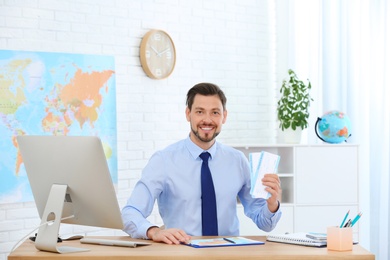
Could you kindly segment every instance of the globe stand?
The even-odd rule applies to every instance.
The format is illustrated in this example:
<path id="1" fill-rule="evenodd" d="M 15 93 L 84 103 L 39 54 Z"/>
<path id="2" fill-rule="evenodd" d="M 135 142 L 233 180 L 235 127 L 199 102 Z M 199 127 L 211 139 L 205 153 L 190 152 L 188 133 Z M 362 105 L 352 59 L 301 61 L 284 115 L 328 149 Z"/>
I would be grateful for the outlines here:
<path id="1" fill-rule="evenodd" d="M 318 138 L 324 142 L 327 142 L 321 137 L 320 136 L 317 131 L 317 129 L 318 123 L 323 119 L 319 117 L 318 116 L 315 126 L 315 132 Z"/>

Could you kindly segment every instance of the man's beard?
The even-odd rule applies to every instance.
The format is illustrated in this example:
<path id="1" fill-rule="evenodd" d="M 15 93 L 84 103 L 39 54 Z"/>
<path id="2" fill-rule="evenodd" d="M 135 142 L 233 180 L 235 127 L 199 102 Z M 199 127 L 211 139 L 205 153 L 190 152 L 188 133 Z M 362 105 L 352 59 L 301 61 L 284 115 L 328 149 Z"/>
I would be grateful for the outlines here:
<path id="1" fill-rule="evenodd" d="M 199 132 L 195 129 L 191 127 L 191 129 L 193 133 L 200 141 L 205 142 L 209 142 L 216 138 L 218 136 L 220 132 L 214 132 L 214 134 L 210 137 L 209 138 L 205 137 L 204 138 L 200 136 Z"/>

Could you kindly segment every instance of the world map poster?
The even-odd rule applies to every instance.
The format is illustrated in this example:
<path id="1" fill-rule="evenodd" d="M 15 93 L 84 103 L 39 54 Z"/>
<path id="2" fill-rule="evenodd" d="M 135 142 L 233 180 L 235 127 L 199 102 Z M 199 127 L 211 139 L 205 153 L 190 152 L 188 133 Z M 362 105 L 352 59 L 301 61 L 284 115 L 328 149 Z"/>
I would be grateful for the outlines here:
<path id="1" fill-rule="evenodd" d="M 9 203 L 33 201 L 33 197 L 16 139 L 18 135 L 69 135 L 78 136 L 82 135 L 97 136 L 101 139 L 114 185 L 117 183 L 116 118 L 116 100 L 114 57 L 108 56 L 56 53 L 0 50 L 0 203 Z"/>

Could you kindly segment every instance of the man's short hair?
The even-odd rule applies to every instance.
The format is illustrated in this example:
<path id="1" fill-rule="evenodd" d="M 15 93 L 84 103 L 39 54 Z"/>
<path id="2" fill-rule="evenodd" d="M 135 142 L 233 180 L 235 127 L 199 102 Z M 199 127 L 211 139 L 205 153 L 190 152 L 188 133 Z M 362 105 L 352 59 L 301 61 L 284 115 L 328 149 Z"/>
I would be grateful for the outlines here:
<path id="1" fill-rule="evenodd" d="M 225 109 L 226 111 L 226 104 L 227 100 L 225 95 L 223 91 L 216 85 L 211 83 L 199 83 L 195 85 L 188 91 L 187 96 L 186 104 L 189 110 L 191 110 L 194 100 L 195 96 L 198 94 L 205 96 L 207 96 L 218 95 L 222 103 L 224 111 Z"/>

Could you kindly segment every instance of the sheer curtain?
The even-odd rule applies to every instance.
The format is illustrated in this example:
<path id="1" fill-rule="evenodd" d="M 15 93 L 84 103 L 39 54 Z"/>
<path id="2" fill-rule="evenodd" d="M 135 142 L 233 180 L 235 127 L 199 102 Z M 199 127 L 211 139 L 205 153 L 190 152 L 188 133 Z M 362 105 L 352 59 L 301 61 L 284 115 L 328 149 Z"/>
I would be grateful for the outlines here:
<path id="1" fill-rule="evenodd" d="M 336 109 L 345 112 L 350 117 L 353 126 L 352 135 L 349 142 L 359 144 L 360 165 L 359 170 L 359 207 L 363 214 L 359 224 L 360 232 L 360 244 L 375 254 L 377 259 L 384 260 L 390 259 L 389 249 L 390 221 L 389 207 L 390 197 L 389 187 L 390 161 L 390 90 L 390 4 L 385 0 L 304 0 L 282 1 L 278 3 L 289 5 L 289 20 L 288 33 L 292 42 L 289 46 L 288 67 L 295 68 L 299 74 L 310 79 L 315 87 L 313 101 L 310 114 L 316 117 L 331 109 Z M 309 143 L 319 142 L 313 131 L 307 131 L 307 139 Z"/>

